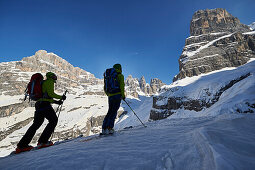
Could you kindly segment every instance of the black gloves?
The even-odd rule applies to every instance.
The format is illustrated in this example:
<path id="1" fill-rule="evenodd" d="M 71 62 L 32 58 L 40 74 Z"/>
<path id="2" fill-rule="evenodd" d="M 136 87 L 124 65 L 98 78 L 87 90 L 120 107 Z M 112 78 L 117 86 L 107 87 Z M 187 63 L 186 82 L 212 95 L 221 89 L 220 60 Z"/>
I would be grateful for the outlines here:
<path id="1" fill-rule="evenodd" d="M 63 95 L 60 100 L 56 101 L 55 99 L 53 103 L 60 105 L 63 104 L 63 101 L 66 100 L 66 95 Z"/>
<path id="2" fill-rule="evenodd" d="M 61 99 L 62 100 L 66 100 L 66 96 L 64 94 Z"/>
<path id="3" fill-rule="evenodd" d="M 59 105 L 63 104 L 63 101 L 60 100 L 56 101 L 54 99 L 54 103 Z"/>

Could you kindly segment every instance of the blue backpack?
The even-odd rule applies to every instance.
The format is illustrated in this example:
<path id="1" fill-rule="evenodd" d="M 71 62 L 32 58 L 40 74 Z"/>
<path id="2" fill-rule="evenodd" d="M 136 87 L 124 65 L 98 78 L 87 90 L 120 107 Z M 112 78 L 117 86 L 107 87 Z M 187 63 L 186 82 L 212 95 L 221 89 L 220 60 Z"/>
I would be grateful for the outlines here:
<path id="1" fill-rule="evenodd" d="M 120 89 L 120 85 L 117 79 L 118 75 L 118 74 L 114 68 L 110 68 L 106 70 L 104 74 L 104 89 L 106 93 L 110 93 L 111 94 L 116 93 L 121 91 Z"/>

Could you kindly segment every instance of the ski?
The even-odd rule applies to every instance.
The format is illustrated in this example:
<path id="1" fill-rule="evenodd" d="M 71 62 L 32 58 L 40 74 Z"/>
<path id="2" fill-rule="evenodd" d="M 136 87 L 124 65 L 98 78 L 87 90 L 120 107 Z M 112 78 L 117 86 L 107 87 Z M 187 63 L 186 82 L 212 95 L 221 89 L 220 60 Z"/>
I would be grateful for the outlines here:
<path id="1" fill-rule="evenodd" d="M 72 141 L 73 141 L 82 137 L 84 136 L 82 135 L 79 136 L 75 138 L 67 139 L 66 139 L 62 141 L 58 141 L 56 142 L 52 145 L 43 147 L 37 146 L 33 147 L 31 150 L 25 151 L 18 153 L 15 152 L 17 151 L 12 151 L 10 154 L 10 156 L 16 155 L 28 152 L 37 150 L 50 147 L 61 144 L 66 143 Z"/>
<path id="2" fill-rule="evenodd" d="M 109 136 L 113 136 L 115 134 L 111 134 L 105 135 L 101 133 L 100 134 L 91 136 L 89 136 L 86 138 L 80 141 L 83 142 L 87 142 L 93 140 L 98 139 Z"/>
<path id="3" fill-rule="evenodd" d="M 79 142 L 88 142 L 89 141 L 98 139 L 110 136 L 116 136 L 116 134 L 118 134 L 123 131 L 129 130 L 129 129 L 133 128 L 133 126 L 129 126 L 124 128 L 121 130 L 115 131 L 114 133 L 110 134 L 104 134 L 100 133 L 96 135 L 89 136 Z"/>

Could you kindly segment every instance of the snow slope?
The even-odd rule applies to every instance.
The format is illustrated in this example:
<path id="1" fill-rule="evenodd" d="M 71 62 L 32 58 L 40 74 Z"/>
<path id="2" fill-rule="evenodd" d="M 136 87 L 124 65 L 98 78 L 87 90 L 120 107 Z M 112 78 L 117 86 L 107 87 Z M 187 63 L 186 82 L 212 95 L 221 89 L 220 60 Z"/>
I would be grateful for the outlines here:
<path id="1" fill-rule="evenodd" d="M 254 169 L 255 165 L 255 133 L 254 129 L 255 119 L 254 115 L 231 115 L 233 116 L 223 115 L 225 116 L 212 117 L 177 119 L 168 119 L 157 121 L 147 123 L 148 128 L 138 127 L 118 132 L 113 136 L 82 142 L 85 138 L 43 149 L 0 159 L 0 169 L 82 169 L 95 170 L 103 169 L 107 170 L 122 169 L 147 169 L 173 169 L 192 170 L 203 169 L 207 170 L 214 169 Z"/>
<path id="2" fill-rule="evenodd" d="M 55 133 L 62 132 L 71 128 L 73 128 L 73 133 L 83 133 L 82 129 L 86 129 L 86 127 L 91 117 L 104 116 L 107 112 L 108 108 L 107 97 L 103 96 L 92 95 L 78 96 L 70 94 L 67 94 L 68 101 L 67 99 L 63 105 L 62 110 L 59 117 L 58 123 L 55 129 Z M 16 143 L 20 140 L 27 130 L 32 124 L 32 120 L 30 123 L 23 127 L 17 130 L 10 134 L 0 142 L 0 146 L 5 146 L 5 148 L 0 150 L 0 155 L 5 156 L 7 155 L 16 148 Z M 34 107 L 28 107 L 20 113 L 12 116 L 13 117 L 4 117 L 0 119 L 1 126 L 0 130 L 5 131 L 12 127 L 15 123 L 23 121 L 34 116 Z M 36 135 L 40 135 L 46 126 L 48 122 L 46 118 L 43 124 L 37 131 Z M 31 144 L 35 146 L 37 141 L 32 141 Z M 54 109 L 57 110 L 57 105 L 53 105 Z M 89 132 L 92 136 L 93 132 Z M 54 142 L 57 139 L 53 138 Z"/>
<path id="3" fill-rule="evenodd" d="M 182 101 L 195 100 L 208 103 L 213 103 L 217 94 L 220 94 L 218 101 L 212 105 L 208 108 L 204 107 L 202 110 L 197 112 L 193 110 L 186 110 L 182 108 L 176 110 L 172 110 L 176 113 L 171 116 L 173 118 L 179 118 L 209 116 L 214 116 L 227 113 L 229 114 L 234 113 L 238 110 L 243 113 L 248 109 L 247 103 L 254 104 L 255 98 L 255 81 L 254 77 L 255 71 L 255 59 L 251 59 L 248 63 L 242 66 L 235 68 L 229 68 L 220 70 L 205 74 L 203 74 L 189 78 L 189 77 L 175 82 L 170 85 L 163 87 L 162 92 L 159 96 L 163 99 L 156 102 L 158 106 L 163 105 L 167 105 L 168 98 L 182 98 Z M 231 81 L 235 83 L 227 89 L 221 94 L 219 92 L 225 87 L 229 86 Z M 244 76 L 248 76 L 240 81 L 235 81 Z M 255 110 L 253 107 L 253 113 Z"/>

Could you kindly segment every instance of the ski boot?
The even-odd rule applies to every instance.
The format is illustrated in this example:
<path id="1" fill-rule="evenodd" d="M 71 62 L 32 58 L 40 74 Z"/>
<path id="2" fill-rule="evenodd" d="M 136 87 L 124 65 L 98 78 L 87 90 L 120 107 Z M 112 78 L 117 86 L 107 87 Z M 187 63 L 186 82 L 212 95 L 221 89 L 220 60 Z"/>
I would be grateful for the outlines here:
<path id="1" fill-rule="evenodd" d="M 108 128 L 109 134 L 114 134 L 114 132 L 115 132 L 113 128 Z"/>
<path id="2" fill-rule="evenodd" d="M 24 147 L 17 147 L 15 151 L 15 155 L 16 154 L 23 152 L 29 151 L 33 149 L 35 147 L 28 145 Z"/>
<path id="3" fill-rule="evenodd" d="M 99 134 L 101 135 L 108 135 L 109 133 L 109 131 L 106 127 L 106 129 L 102 129 L 102 133 Z"/>
<path id="4" fill-rule="evenodd" d="M 39 149 L 51 146 L 53 145 L 53 142 L 51 141 L 46 142 L 48 143 L 42 143 L 38 142 L 37 147 Z"/>

